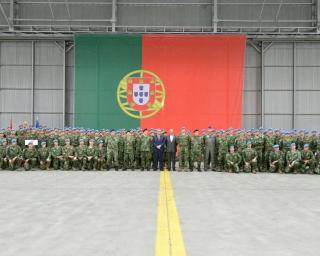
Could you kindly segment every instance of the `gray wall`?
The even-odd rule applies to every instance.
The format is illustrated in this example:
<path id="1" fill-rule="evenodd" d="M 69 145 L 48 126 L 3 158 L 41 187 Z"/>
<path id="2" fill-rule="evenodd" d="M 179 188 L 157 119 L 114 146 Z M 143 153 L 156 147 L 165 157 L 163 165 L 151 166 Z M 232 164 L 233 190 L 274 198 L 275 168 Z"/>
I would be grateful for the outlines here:
<path id="1" fill-rule="evenodd" d="M 248 43 L 246 54 L 246 61 L 243 103 L 243 126 L 248 128 L 262 126 L 266 127 L 289 128 L 319 128 L 320 126 L 320 53 L 320 42 L 274 42 L 270 43 L 264 43 L 264 51 L 262 55 L 261 51 L 261 47 L 254 47 Z"/>
<path id="2" fill-rule="evenodd" d="M 246 52 L 244 89 L 243 94 L 243 127 L 249 128 L 262 126 L 266 127 L 289 128 L 320 128 L 320 42 L 281 42 L 263 43 L 264 52 L 261 54 L 261 41 L 251 45 L 248 41 Z M 74 101 L 74 49 L 64 45 L 65 42 L 45 41 L 0 41 L 0 126 L 6 128 L 12 116 L 14 127 L 25 120 L 30 123 L 38 117 L 41 124 L 51 127 L 63 127 L 65 118 L 65 125 L 73 125 Z"/>

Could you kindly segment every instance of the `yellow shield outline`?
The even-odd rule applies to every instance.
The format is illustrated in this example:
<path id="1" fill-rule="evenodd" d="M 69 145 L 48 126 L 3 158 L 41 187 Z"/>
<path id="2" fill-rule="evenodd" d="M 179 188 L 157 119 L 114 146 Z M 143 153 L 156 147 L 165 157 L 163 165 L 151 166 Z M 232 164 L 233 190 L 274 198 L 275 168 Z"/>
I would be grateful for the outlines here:
<path id="1" fill-rule="evenodd" d="M 166 94 L 164 85 L 162 81 L 156 74 L 152 72 L 147 70 L 142 69 L 140 70 L 135 70 L 125 75 L 120 81 L 117 90 L 117 100 L 120 107 L 126 114 L 134 118 L 138 119 L 142 119 L 152 117 L 160 111 L 164 105 L 165 98 Z M 155 80 L 155 100 L 153 104 L 148 109 L 144 111 L 140 111 L 133 109 L 130 105 L 127 100 L 127 80 L 131 77 L 139 77 L 143 79 L 144 73 L 152 76 Z M 151 113 L 145 114 L 143 113 L 151 111 Z M 132 76 L 137 75 L 139 76 Z M 158 89 L 161 88 L 161 90 Z"/>

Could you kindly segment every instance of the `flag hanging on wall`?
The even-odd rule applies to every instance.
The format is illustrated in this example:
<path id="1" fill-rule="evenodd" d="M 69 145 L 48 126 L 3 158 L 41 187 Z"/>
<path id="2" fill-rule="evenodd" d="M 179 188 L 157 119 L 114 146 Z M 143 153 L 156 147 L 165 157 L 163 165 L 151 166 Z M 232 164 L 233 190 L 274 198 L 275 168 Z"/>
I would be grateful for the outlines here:
<path id="1" fill-rule="evenodd" d="M 126 35 L 121 34 L 109 35 L 90 35 L 83 34 L 75 36 L 75 125 L 90 128 L 155 128 L 159 127 L 179 129 L 182 125 L 192 129 L 212 126 L 216 128 L 241 127 L 243 74 L 244 66 L 244 55 L 246 39 L 243 35 Z"/>

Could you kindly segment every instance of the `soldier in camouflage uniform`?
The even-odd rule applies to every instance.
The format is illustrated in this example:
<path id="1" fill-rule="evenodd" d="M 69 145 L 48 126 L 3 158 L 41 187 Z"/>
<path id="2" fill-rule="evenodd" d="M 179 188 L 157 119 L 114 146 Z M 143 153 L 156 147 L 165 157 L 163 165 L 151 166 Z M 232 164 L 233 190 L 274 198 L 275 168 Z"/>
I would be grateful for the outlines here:
<path id="1" fill-rule="evenodd" d="M 300 152 L 296 150 L 296 145 L 297 144 L 293 143 L 291 145 L 291 150 L 287 152 L 286 157 L 286 167 L 285 172 L 287 173 L 291 172 L 292 173 L 298 173 L 298 172 L 300 168 L 301 157 L 301 153 Z"/>
<path id="2" fill-rule="evenodd" d="M 38 150 L 39 169 L 40 168 L 42 170 L 49 170 L 51 161 L 51 154 L 50 149 L 46 146 L 46 142 L 44 141 L 41 142 L 41 146 Z"/>
<path id="3" fill-rule="evenodd" d="M 223 171 L 225 167 L 225 157 L 228 151 L 228 141 L 226 136 L 227 135 L 223 133 L 217 138 L 218 146 L 218 171 Z"/>
<path id="4" fill-rule="evenodd" d="M 126 136 L 124 139 L 124 164 L 123 169 L 124 171 L 128 169 L 134 170 L 134 139 L 130 131 L 127 131 Z"/>
<path id="5" fill-rule="evenodd" d="M 99 144 L 96 150 L 94 161 L 94 169 L 99 170 L 104 169 L 106 164 L 106 148 L 104 147 L 103 140 L 99 140 Z"/>
<path id="6" fill-rule="evenodd" d="M 7 144 L 7 140 L 4 138 L 2 138 L 0 142 L 0 169 L 4 170 L 5 169 L 7 168 L 8 162 L 6 156 Z"/>
<path id="7" fill-rule="evenodd" d="M 70 170 L 72 167 L 73 162 L 75 158 L 75 150 L 73 146 L 72 147 L 71 142 L 69 138 L 66 138 L 64 144 L 66 145 L 62 148 L 63 160 L 64 164 L 63 165 L 63 169 L 66 170 Z"/>
<path id="8" fill-rule="evenodd" d="M 244 150 L 243 151 L 242 155 L 244 163 L 244 171 L 247 172 L 251 172 L 256 173 L 257 171 L 257 160 L 258 156 L 256 151 L 252 148 L 252 144 L 251 141 L 248 141 L 247 144 L 247 148 Z"/>
<path id="9" fill-rule="evenodd" d="M 301 166 L 302 164 L 301 172 L 311 174 L 317 173 L 318 172 L 316 169 L 316 162 L 315 157 L 313 153 L 309 148 L 309 144 L 305 144 L 304 147 L 303 151 L 301 153 Z"/>
<path id="10" fill-rule="evenodd" d="M 79 170 L 84 170 L 86 166 L 87 160 L 87 147 L 83 138 L 80 138 L 79 141 L 79 146 L 75 149 L 75 153 L 74 164 L 78 169 Z"/>
<path id="11" fill-rule="evenodd" d="M 38 153 L 36 149 L 33 144 L 33 142 L 29 142 L 28 145 L 28 147 L 23 150 L 23 160 L 24 164 L 23 165 L 25 170 L 27 171 L 36 167 L 38 155 Z"/>
<path id="12" fill-rule="evenodd" d="M 229 149 L 229 153 L 226 154 L 226 168 L 228 172 L 234 172 L 239 173 L 239 166 L 241 162 L 241 155 L 237 152 L 235 152 L 235 149 L 233 145 L 230 145 Z"/>
<path id="13" fill-rule="evenodd" d="M 269 157 L 271 153 L 272 151 L 273 153 L 273 145 L 275 145 L 275 136 L 274 136 L 272 131 L 269 131 L 267 134 L 267 136 L 264 136 L 264 161 L 262 167 L 263 169 L 268 170 L 269 170 L 270 166 L 269 161 Z"/>
<path id="14" fill-rule="evenodd" d="M 20 146 L 17 145 L 17 141 L 14 137 L 11 141 L 11 145 L 7 146 L 6 157 L 8 160 L 9 167 L 12 171 L 21 167 L 22 158 L 21 153 L 22 155 L 22 151 L 20 147 Z"/>
<path id="15" fill-rule="evenodd" d="M 59 170 L 57 169 L 62 168 L 63 164 L 63 160 L 62 149 L 60 145 L 59 144 L 58 140 L 54 139 L 56 140 L 53 140 L 53 147 L 51 149 L 51 153 L 52 165 L 54 170 Z"/>
<path id="16" fill-rule="evenodd" d="M 264 161 L 263 157 L 264 151 L 263 153 L 264 145 L 264 138 L 263 134 L 262 134 L 258 131 L 256 131 L 252 139 L 251 138 L 252 144 L 253 149 L 257 152 L 258 157 L 257 160 L 257 162 L 259 171 L 263 171 L 263 165 Z"/>
<path id="17" fill-rule="evenodd" d="M 118 170 L 119 166 L 118 158 L 119 148 L 119 138 L 116 134 L 114 130 L 111 130 L 111 133 L 109 137 L 106 137 L 106 141 L 107 153 L 107 170 L 108 170 L 113 167 L 116 170 Z"/>
<path id="18" fill-rule="evenodd" d="M 148 131 L 149 130 L 145 129 L 143 130 L 143 134 L 140 139 L 140 147 L 141 165 L 141 170 L 142 172 L 145 168 L 148 172 L 150 170 L 151 162 L 151 153 L 152 145 L 150 136 L 148 135 Z"/>
<path id="19" fill-rule="evenodd" d="M 177 137 L 177 141 L 179 148 L 179 171 L 181 171 L 188 167 L 187 166 L 189 161 L 189 155 L 190 139 L 189 135 L 186 134 L 186 131 L 184 126 L 183 128 L 182 126 L 180 135 Z"/>
<path id="20" fill-rule="evenodd" d="M 86 167 L 88 170 L 92 170 L 94 166 L 94 160 L 96 156 L 97 151 L 96 150 L 95 143 L 94 145 L 95 141 L 94 139 L 90 139 L 89 142 L 89 146 L 87 148 L 87 163 Z"/>
<path id="21" fill-rule="evenodd" d="M 126 133 L 123 131 L 121 131 L 118 137 L 119 139 L 118 156 L 119 168 L 124 168 L 124 153 L 125 143 L 125 139 Z"/>
<path id="22" fill-rule="evenodd" d="M 203 148 L 202 138 L 203 137 L 199 136 L 199 130 L 197 129 L 195 130 L 194 131 L 194 135 L 191 137 L 190 146 L 191 155 L 190 153 L 191 162 L 190 165 L 190 170 L 193 171 L 194 166 L 195 168 L 195 163 L 197 163 L 197 165 L 196 167 L 198 171 L 201 171 L 202 154 Z"/>
<path id="23" fill-rule="evenodd" d="M 277 172 L 282 173 L 284 170 L 284 155 L 282 151 L 280 151 L 280 147 L 278 144 L 274 144 L 276 145 L 273 145 L 273 151 L 269 153 L 268 159 L 269 163 L 270 171 L 273 172 Z"/>
<path id="24" fill-rule="evenodd" d="M 141 136 L 140 132 L 137 131 L 135 134 L 134 139 L 134 151 L 135 167 L 136 169 L 140 169 L 141 167 Z"/>

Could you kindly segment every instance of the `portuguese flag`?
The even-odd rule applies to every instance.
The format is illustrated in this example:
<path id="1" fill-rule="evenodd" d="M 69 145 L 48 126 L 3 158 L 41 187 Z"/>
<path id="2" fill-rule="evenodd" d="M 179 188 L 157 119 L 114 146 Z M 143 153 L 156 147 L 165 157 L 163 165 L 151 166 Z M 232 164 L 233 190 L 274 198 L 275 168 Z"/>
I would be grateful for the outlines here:
<path id="1" fill-rule="evenodd" d="M 173 128 L 178 131 L 182 125 L 189 129 L 213 127 L 217 129 L 241 127 L 243 74 L 244 66 L 244 55 L 246 40 L 245 36 L 239 35 L 149 35 L 127 34 L 113 34 L 101 35 L 82 34 L 75 36 L 75 126 L 100 129 L 104 128 L 162 128 L 166 129 Z"/>

